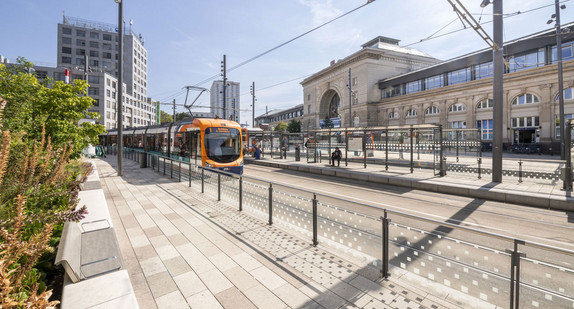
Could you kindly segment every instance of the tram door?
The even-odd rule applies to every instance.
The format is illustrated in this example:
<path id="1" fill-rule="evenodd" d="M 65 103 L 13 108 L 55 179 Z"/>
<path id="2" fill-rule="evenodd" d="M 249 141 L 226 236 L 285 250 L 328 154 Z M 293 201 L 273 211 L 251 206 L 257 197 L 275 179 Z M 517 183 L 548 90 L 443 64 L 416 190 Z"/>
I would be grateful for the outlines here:
<path id="1" fill-rule="evenodd" d="M 186 150 L 189 154 L 190 162 L 196 165 L 202 165 L 202 161 L 201 142 L 201 135 L 199 130 L 192 130 L 185 132 L 186 136 L 186 141 L 185 146 Z"/>

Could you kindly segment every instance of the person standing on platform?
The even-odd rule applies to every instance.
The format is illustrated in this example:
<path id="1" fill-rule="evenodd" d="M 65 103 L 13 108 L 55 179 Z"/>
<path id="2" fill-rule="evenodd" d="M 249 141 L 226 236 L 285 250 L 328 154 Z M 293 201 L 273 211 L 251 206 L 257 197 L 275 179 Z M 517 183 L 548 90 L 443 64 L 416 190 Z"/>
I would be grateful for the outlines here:
<path id="1" fill-rule="evenodd" d="M 331 158 L 332 166 L 335 166 L 335 160 L 337 160 L 337 166 L 340 166 L 340 161 L 342 157 L 342 153 L 338 147 L 336 147 L 334 152 L 332 154 Z"/>

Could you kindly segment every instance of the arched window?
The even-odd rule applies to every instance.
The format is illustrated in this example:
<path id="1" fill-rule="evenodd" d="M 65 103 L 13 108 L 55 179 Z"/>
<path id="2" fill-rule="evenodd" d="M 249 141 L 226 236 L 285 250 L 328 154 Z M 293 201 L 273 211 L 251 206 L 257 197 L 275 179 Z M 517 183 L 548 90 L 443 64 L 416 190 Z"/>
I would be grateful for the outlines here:
<path id="1" fill-rule="evenodd" d="M 488 109 L 493 108 L 494 101 L 491 99 L 487 99 L 479 101 L 476 107 L 478 109 Z"/>
<path id="2" fill-rule="evenodd" d="M 425 112 L 425 115 L 433 115 L 440 114 L 440 112 L 438 108 L 439 107 L 434 106 L 430 106 L 432 107 L 427 108 Z"/>
<path id="3" fill-rule="evenodd" d="M 573 98 L 573 88 L 568 88 L 564 89 L 564 100 L 572 100 Z M 555 98 L 555 102 L 559 102 L 559 96 L 558 94 Z"/>
<path id="4" fill-rule="evenodd" d="M 407 111 L 406 116 L 407 117 L 413 117 L 417 116 L 417 111 L 413 109 L 411 109 Z"/>
<path id="5" fill-rule="evenodd" d="M 466 110 L 466 106 L 460 103 L 455 103 L 449 107 L 449 113 L 456 112 L 461 112 Z"/>
<path id="6" fill-rule="evenodd" d="M 520 105 L 527 104 L 538 103 L 539 102 L 539 98 L 535 95 L 527 93 L 518 96 L 513 99 L 511 104 L 514 105 Z"/>
<path id="7" fill-rule="evenodd" d="M 391 119 L 397 119 L 399 118 L 399 114 L 396 112 L 390 112 L 388 118 Z"/>

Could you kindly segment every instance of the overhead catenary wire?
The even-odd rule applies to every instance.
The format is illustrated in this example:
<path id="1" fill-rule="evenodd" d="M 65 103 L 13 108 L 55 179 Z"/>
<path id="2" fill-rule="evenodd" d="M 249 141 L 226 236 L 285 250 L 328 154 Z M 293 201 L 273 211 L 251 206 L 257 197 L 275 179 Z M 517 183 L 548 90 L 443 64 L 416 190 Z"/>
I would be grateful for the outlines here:
<path id="1" fill-rule="evenodd" d="M 330 20 L 310 30 L 291 39 L 268 50 L 255 56 L 236 65 L 228 69 L 227 72 L 230 72 L 257 59 L 267 54 L 288 44 L 306 35 L 327 25 L 337 20 L 354 12 L 371 3 L 376 0 L 369 0 L 364 4 L 358 7 L 349 11 Z M 214 80 L 220 76 L 220 74 L 217 74 L 200 82 L 194 85 L 199 86 Z"/>

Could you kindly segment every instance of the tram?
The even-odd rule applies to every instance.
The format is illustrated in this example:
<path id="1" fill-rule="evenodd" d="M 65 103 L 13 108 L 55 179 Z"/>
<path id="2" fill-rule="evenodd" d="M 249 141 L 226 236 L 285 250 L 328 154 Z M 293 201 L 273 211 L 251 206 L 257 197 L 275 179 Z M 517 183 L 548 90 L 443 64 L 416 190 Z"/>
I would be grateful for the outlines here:
<path id="1" fill-rule="evenodd" d="M 239 124 L 232 121 L 220 119 L 196 118 L 192 119 L 186 119 L 178 122 L 152 126 L 123 129 L 122 135 L 123 147 L 136 149 L 188 162 L 194 162 L 199 165 L 216 168 L 221 170 L 238 174 L 243 174 L 242 130 Z M 117 143 L 117 129 L 113 129 L 100 136 L 100 142 L 103 146 L 115 147 Z"/>

